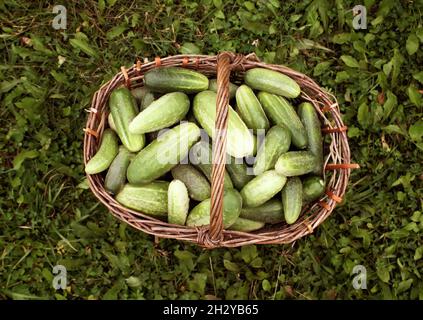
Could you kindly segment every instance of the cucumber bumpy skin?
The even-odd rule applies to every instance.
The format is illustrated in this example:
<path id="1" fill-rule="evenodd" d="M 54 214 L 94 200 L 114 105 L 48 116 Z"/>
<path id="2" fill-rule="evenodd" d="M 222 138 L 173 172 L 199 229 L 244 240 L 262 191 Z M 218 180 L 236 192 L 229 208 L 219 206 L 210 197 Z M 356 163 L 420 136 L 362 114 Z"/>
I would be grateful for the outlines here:
<path id="1" fill-rule="evenodd" d="M 272 199 L 257 207 L 252 208 L 246 207 L 242 208 L 241 212 L 240 217 L 251 220 L 258 221 L 266 223 L 273 224 L 279 223 L 284 221 L 283 206 L 281 201 L 277 199 Z"/>
<path id="2" fill-rule="evenodd" d="M 324 181 L 321 177 L 317 176 L 309 176 L 303 180 L 303 203 L 308 203 L 313 201 L 319 198 L 324 193 L 325 189 L 325 185 Z"/>
<path id="3" fill-rule="evenodd" d="M 264 227 L 265 223 L 263 222 L 251 220 L 239 217 L 235 222 L 235 223 L 231 225 L 230 230 L 245 232 L 250 232 L 255 231 Z"/>
<path id="4" fill-rule="evenodd" d="M 242 85 L 237 89 L 236 93 L 237 111 L 241 118 L 245 123 L 249 129 L 257 130 L 262 129 L 266 130 L 270 127 L 269 121 L 259 101 L 251 88 L 246 85 Z"/>
<path id="5" fill-rule="evenodd" d="M 120 145 L 118 153 L 111 164 L 106 175 L 104 184 L 105 188 L 109 193 L 113 194 L 117 194 L 126 182 L 126 171 L 131 159 L 133 154 L 128 151 L 123 145 Z"/>
<path id="6" fill-rule="evenodd" d="M 202 201 L 210 198 L 211 193 L 211 189 L 210 184 L 206 177 L 198 170 L 194 166 L 187 164 L 179 164 L 171 170 L 172 175 L 174 179 L 177 179 L 183 182 L 188 190 L 189 196 L 194 200 L 198 201 Z"/>
<path id="7" fill-rule="evenodd" d="M 107 170 L 118 153 L 118 139 L 115 133 L 112 129 L 109 128 L 104 131 L 100 145 L 99 149 L 96 153 L 88 162 L 85 167 L 85 172 L 88 174 L 96 174 Z"/>
<path id="8" fill-rule="evenodd" d="M 189 200 L 188 191 L 185 185 L 182 181 L 176 179 L 169 183 L 168 194 L 168 222 L 172 224 L 185 225 L 186 220 L 189 210 Z"/>
<path id="9" fill-rule="evenodd" d="M 290 177 L 283 188 L 281 193 L 285 220 L 288 224 L 292 224 L 296 222 L 301 212 L 302 206 L 302 184 L 300 178 L 296 177 Z"/>
<path id="10" fill-rule="evenodd" d="M 280 174 L 288 177 L 293 176 L 297 176 L 306 174 L 312 172 L 315 167 L 316 159 L 314 155 L 309 151 L 291 151 L 281 155 L 278 159 L 275 166 L 275 170 Z"/>

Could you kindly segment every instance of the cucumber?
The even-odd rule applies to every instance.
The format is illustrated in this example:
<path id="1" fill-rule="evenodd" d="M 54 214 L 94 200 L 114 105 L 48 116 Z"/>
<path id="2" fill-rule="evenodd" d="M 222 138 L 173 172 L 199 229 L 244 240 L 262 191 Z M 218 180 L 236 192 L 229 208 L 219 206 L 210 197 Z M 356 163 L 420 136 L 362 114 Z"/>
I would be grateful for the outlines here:
<path id="1" fill-rule="evenodd" d="M 260 90 L 279 95 L 289 98 L 295 98 L 299 96 L 301 89 L 299 85 L 294 80 L 287 76 L 281 73 L 276 71 L 263 68 L 254 68 L 245 72 L 244 80 L 247 85 L 256 90 Z"/>
<path id="2" fill-rule="evenodd" d="M 189 98 L 185 93 L 179 92 L 173 92 L 164 95 L 151 103 L 148 107 L 139 113 L 132 121 L 129 126 L 129 131 L 133 134 L 141 134 L 156 131 L 170 126 L 178 122 L 184 118 L 189 110 L 190 104 Z"/>
<path id="3" fill-rule="evenodd" d="M 282 196 L 282 201 L 284 213 L 285 221 L 289 224 L 293 224 L 298 218 L 301 212 L 302 206 L 302 184 L 300 178 L 296 177 L 290 177 L 287 181 L 281 192 Z"/>
<path id="4" fill-rule="evenodd" d="M 114 123 L 113 117 L 111 111 L 108 116 L 108 123 L 110 128 L 115 132 L 116 132 L 116 127 Z"/>
<path id="5" fill-rule="evenodd" d="M 300 119 L 291 104 L 287 100 L 282 97 L 272 94 L 265 92 L 260 92 L 258 95 L 259 100 L 261 103 L 267 115 L 275 124 L 279 125 L 283 125 L 289 130 L 291 134 L 291 138 L 293 145 L 300 149 L 303 149 L 307 147 L 307 133 Z"/>
<path id="6" fill-rule="evenodd" d="M 188 191 L 185 185 L 182 181 L 178 180 L 174 180 L 169 184 L 168 193 L 168 222 L 172 224 L 185 225 L 186 220 L 189 210 L 189 200 Z"/>
<path id="7" fill-rule="evenodd" d="M 242 158 L 238 158 L 228 157 L 226 165 L 226 168 L 230 176 L 233 183 L 238 190 L 241 190 L 249 181 L 253 179 L 253 175 L 248 173 L 248 168 L 246 164 L 244 162 Z"/>
<path id="8" fill-rule="evenodd" d="M 85 172 L 88 174 L 96 174 L 108 169 L 114 159 L 118 153 L 118 139 L 116 135 L 112 129 L 105 129 L 102 137 L 100 145 L 96 153 L 88 162 L 85 167 Z"/>
<path id="9" fill-rule="evenodd" d="M 179 164 L 172 169 L 171 172 L 174 179 L 177 179 L 183 182 L 188 190 L 189 195 L 192 199 L 197 201 L 201 201 L 205 200 L 211 196 L 211 189 L 210 184 L 205 176 L 193 166 L 188 164 Z"/>
<path id="10" fill-rule="evenodd" d="M 155 95 L 150 91 L 147 91 L 143 97 L 140 103 L 140 111 L 146 110 L 145 109 L 149 106 L 150 106 L 155 99 Z"/>
<path id="11" fill-rule="evenodd" d="M 255 95 L 252 89 L 246 85 L 242 85 L 236 90 L 236 95 L 237 111 L 241 118 L 245 123 L 249 129 L 257 130 L 258 129 L 262 129 L 267 130 L 269 127 L 269 122 L 265 113 L 259 101 Z"/>
<path id="12" fill-rule="evenodd" d="M 318 117 L 317 113 L 315 109 L 311 103 L 306 102 L 299 105 L 298 110 L 297 110 L 300 118 L 306 130 L 308 139 L 308 150 L 314 154 L 316 158 L 316 164 L 312 174 L 318 175 L 322 175 L 323 171 L 323 140 L 321 130 L 321 123 Z"/>
<path id="13" fill-rule="evenodd" d="M 212 150 L 210 144 L 204 141 L 200 141 L 194 145 L 191 149 L 189 153 L 189 158 L 191 163 L 196 167 L 206 176 L 211 184 L 212 162 Z M 232 181 L 227 171 L 225 169 L 224 189 L 232 189 L 233 185 Z"/>
<path id="14" fill-rule="evenodd" d="M 241 212 L 240 217 L 251 220 L 272 224 L 283 222 L 284 220 L 283 206 L 281 201 L 276 199 L 272 199 L 257 207 L 252 208 L 246 207 L 242 208 Z"/>
<path id="15" fill-rule="evenodd" d="M 317 199 L 322 195 L 323 195 L 325 190 L 325 186 L 324 182 L 322 178 L 318 176 L 309 176 L 303 180 L 303 202 L 306 203 L 311 202 Z"/>
<path id="16" fill-rule="evenodd" d="M 128 181 L 133 184 L 139 184 L 151 182 L 168 172 L 175 166 L 187 155 L 190 148 L 200 137 L 200 129 L 194 123 L 185 122 L 169 130 L 160 136 L 137 154 L 129 166 L 127 172 Z"/>
<path id="17" fill-rule="evenodd" d="M 147 72 L 144 77 L 145 85 L 153 91 L 163 93 L 179 91 L 187 93 L 194 93 L 207 90 L 209 85 L 209 81 L 207 77 L 200 73 L 189 69 L 177 67 L 161 67 L 159 68 L 155 68 Z"/>
<path id="18" fill-rule="evenodd" d="M 246 207 L 257 207 L 263 204 L 267 201 L 271 199 L 274 195 L 280 192 L 286 182 L 287 178 L 283 175 L 279 175 L 275 170 L 269 170 L 257 176 L 248 183 L 244 187 L 241 191 L 241 195 L 243 199 L 243 202 Z"/>
<path id="19" fill-rule="evenodd" d="M 117 194 L 115 198 L 119 203 L 128 208 L 136 210 L 146 214 L 158 217 L 166 217 L 168 208 L 168 192 L 169 182 L 157 180 L 148 184 L 138 185 L 125 184 L 121 191 Z"/>
<path id="20" fill-rule="evenodd" d="M 254 146 L 253 136 L 239 116 L 229 105 L 228 107 L 227 146 L 227 153 L 234 157 L 239 158 L 252 154 Z M 194 115 L 197 120 L 211 138 L 214 139 L 216 135 L 215 130 L 216 106 L 216 100 L 217 96 L 215 92 L 209 91 L 204 91 L 197 94 L 194 99 L 193 108 Z"/>
<path id="21" fill-rule="evenodd" d="M 235 97 L 238 86 L 234 84 L 231 82 L 229 82 L 229 98 L 231 99 Z M 208 90 L 212 91 L 217 93 L 217 79 L 215 78 L 209 80 L 209 85 Z"/>
<path id="22" fill-rule="evenodd" d="M 239 216 L 241 211 L 242 205 L 242 199 L 238 191 L 234 189 L 229 190 L 225 191 L 223 199 L 223 222 L 224 228 L 228 228 L 235 223 Z M 206 199 L 193 208 L 189 214 L 187 220 L 186 225 L 193 227 L 201 226 L 210 224 L 210 199 Z"/>
<path id="23" fill-rule="evenodd" d="M 275 170 L 280 174 L 288 177 L 291 176 L 297 176 L 305 174 L 312 172 L 315 167 L 316 162 L 316 158 L 311 152 L 307 151 L 291 151 L 281 155 L 278 159 L 275 165 Z"/>
<path id="24" fill-rule="evenodd" d="M 288 151 L 290 146 L 291 140 L 291 135 L 288 129 L 284 126 L 280 126 L 276 125 L 271 128 L 266 134 L 264 142 L 261 146 L 257 154 L 253 168 L 255 175 L 258 175 L 266 171 L 274 168 L 277 161 L 280 155 Z"/>
<path id="25" fill-rule="evenodd" d="M 111 111 L 113 119 L 114 124 L 116 128 L 117 133 L 124 146 L 131 152 L 136 152 L 140 150 L 144 147 L 145 143 L 145 136 L 141 134 L 134 134 L 129 131 L 129 123 L 135 118 L 136 114 L 136 105 L 135 100 L 128 89 L 126 87 L 122 87 L 113 90 L 110 96 L 109 101 L 109 107 Z"/>
<path id="26" fill-rule="evenodd" d="M 145 86 L 141 87 L 138 87 L 131 90 L 131 93 L 133 97 L 134 97 L 136 101 L 138 106 L 141 106 L 141 103 L 142 101 L 145 96 L 149 91 Z"/>
<path id="27" fill-rule="evenodd" d="M 235 223 L 228 229 L 236 231 L 248 232 L 255 231 L 264 227 L 265 223 L 263 222 L 251 220 L 239 217 L 235 222 Z"/>
<path id="28" fill-rule="evenodd" d="M 125 183 L 126 181 L 126 171 L 131 159 L 132 154 L 123 146 L 119 146 L 119 152 L 111 164 L 106 175 L 104 184 L 105 188 L 109 193 L 114 194 L 118 193 Z"/>

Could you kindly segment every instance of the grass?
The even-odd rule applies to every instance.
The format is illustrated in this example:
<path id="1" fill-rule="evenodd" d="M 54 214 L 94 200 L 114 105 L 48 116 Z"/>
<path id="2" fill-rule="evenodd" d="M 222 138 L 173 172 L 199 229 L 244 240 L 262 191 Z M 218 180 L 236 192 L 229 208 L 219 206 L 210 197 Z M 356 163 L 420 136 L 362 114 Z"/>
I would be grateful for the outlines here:
<path id="1" fill-rule="evenodd" d="M 163 0 L 145 1 L 67 1 L 67 30 L 55 30 L 52 26 L 54 1 L 5 0 L 0 2 L 0 167 L 0 298 L 25 299 L 209 299 L 214 297 L 226 299 L 423 299 L 423 246 L 422 181 L 423 119 L 422 115 L 423 61 L 422 1 L 362 0 L 367 9 L 367 30 L 354 30 L 352 10 L 355 3 L 346 0 L 280 1 Z M 185 53 L 213 54 L 223 49 L 243 53 L 255 52 L 263 61 L 285 64 L 309 75 L 337 96 L 347 126 L 353 160 L 361 165 L 361 169 L 353 172 L 345 202 L 310 236 L 289 246 L 249 246 L 238 249 L 203 250 L 193 245 L 170 240 L 160 240 L 156 245 L 153 238 L 118 222 L 95 199 L 87 187 L 82 164 L 82 139 L 87 107 L 94 92 L 124 65 L 130 66 L 138 56 L 150 58 Z M 55 290 L 52 285 L 53 267 L 58 264 L 66 265 L 68 272 L 67 290 Z M 367 289 L 357 291 L 353 286 L 355 265 L 363 265 L 367 271 Z"/>

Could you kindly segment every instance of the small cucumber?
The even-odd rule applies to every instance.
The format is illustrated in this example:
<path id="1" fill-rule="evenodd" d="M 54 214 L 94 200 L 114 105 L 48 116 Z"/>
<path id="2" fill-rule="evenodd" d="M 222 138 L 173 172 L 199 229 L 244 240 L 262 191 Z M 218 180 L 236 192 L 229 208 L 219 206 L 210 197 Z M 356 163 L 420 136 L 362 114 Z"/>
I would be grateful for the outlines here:
<path id="1" fill-rule="evenodd" d="M 231 225 L 230 230 L 246 232 L 250 232 L 255 231 L 264 227 L 265 223 L 263 222 L 251 220 L 239 217 L 235 222 L 235 223 Z"/>
<path id="2" fill-rule="evenodd" d="M 191 149 L 189 153 L 189 158 L 191 163 L 201 171 L 206 176 L 211 184 L 212 162 L 212 151 L 211 147 L 209 143 L 204 141 L 200 141 L 194 145 Z M 227 171 L 225 169 L 224 189 L 233 189 L 233 184 L 231 178 Z"/>
<path id="3" fill-rule="evenodd" d="M 229 91 L 230 99 L 231 99 L 235 97 L 238 86 L 234 84 L 231 82 L 229 82 Z M 214 78 L 209 80 L 209 85 L 208 90 L 212 91 L 217 93 L 217 79 Z"/>
<path id="4" fill-rule="evenodd" d="M 114 123 L 113 117 L 111 111 L 108 116 L 108 123 L 110 128 L 115 132 L 116 132 L 116 127 Z"/>
<path id="5" fill-rule="evenodd" d="M 254 146 L 253 136 L 239 116 L 229 105 L 229 110 L 228 111 L 227 142 L 227 153 L 234 157 L 239 158 L 252 154 Z M 217 96 L 215 92 L 209 91 L 204 91 L 197 94 L 194 99 L 193 108 L 194 115 L 197 120 L 211 138 L 214 139 L 216 135 L 215 129 L 216 107 L 216 100 Z"/>
<path id="6" fill-rule="evenodd" d="M 210 82 L 206 76 L 198 72 L 189 69 L 178 67 L 161 67 L 159 68 L 155 68 L 147 72 L 144 77 L 144 81 L 147 87 L 153 91 L 163 93 L 179 91 L 187 93 L 194 93 L 207 90 Z"/>
<path id="7" fill-rule="evenodd" d="M 100 145 L 96 153 L 88 162 L 85 167 L 85 172 L 88 174 L 96 174 L 107 170 L 118 153 L 118 139 L 116 135 L 113 130 L 109 129 L 105 129 L 102 138 Z"/>
<path id="8" fill-rule="evenodd" d="M 284 126 L 277 126 L 272 127 L 267 133 L 265 137 L 264 143 L 261 145 L 256 157 L 254 165 L 254 174 L 257 175 L 261 174 L 261 173 L 274 168 L 276 163 L 280 155 L 288 151 L 290 146 L 291 140 L 291 135 L 288 129 Z"/>
<path id="9" fill-rule="evenodd" d="M 242 205 L 242 199 L 238 191 L 231 189 L 224 192 L 223 201 L 223 223 L 225 228 L 228 228 L 235 223 L 239 216 L 241 211 Z M 205 225 L 210 225 L 210 199 L 206 199 L 193 208 L 189 214 L 187 220 L 186 225 L 193 227 Z"/>
<path id="10" fill-rule="evenodd" d="M 300 149 L 306 148 L 307 144 L 307 133 L 300 119 L 291 104 L 285 99 L 277 95 L 264 92 L 260 92 L 258 95 L 259 100 L 261 103 L 267 115 L 275 124 L 280 125 L 284 125 L 291 133 L 291 138 L 293 145 Z"/>
<path id="11" fill-rule="evenodd" d="M 143 148 L 145 144 L 145 136 L 142 134 L 134 134 L 129 131 L 129 123 L 136 117 L 136 104 L 134 98 L 126 87 L 119 87 L 121 88 L 114 89 L 111 94 L 109 100 L 109 104 L 117 134 L 125 147 L 131 152 L 137 152 Z"/>
<path id="12" fill-rule="evenodd" d="M 133 134 L 141 134 L 156 131 L 170 126 L 178 122 L 184 118 L 188 111 L 190 106 L 190 102 L 188 97 L 185 93 L 179 92 L 173 92 L 164 95 L 151 103 L 148 107 L 139 113 L 132 121 L 129 126 L 129 131 Z"/>
<path id="13" fill-rule="evenodd" d="M 168 222 L 172 224 L 185 225 L 186 220 L 189 210 L 189 200 L 188 191 L 185 185 L 182 181 L 178 180 L 174 180 L 169 184 L 168 193 Z"/>
<path id="14" fill-rule="evenodd" d="M 132 155 L 124 146 L 119 146 L 119 152 L 111 164 L 106 175 L 104 184 L 105 188 L 109 193 L 114 194 L 118 193 L 125 183 L 126 181 L 126 171 L 131 159 Z"/>
<path id="15" fill-rule="evenodd" d="M 316 161 L 315 156 L 311 152 L 307 151 L 291 151 L 281 155 L 278 159 L 275 166 L 276 171 L 280 174 L 288 177 L 291 176 L 297 176 L 305 174 L 312 172 L 315 167 Z"/>
<path id="16" fill-rule="evenodd" d="M 267 201 L 271 199 L 274 195 L 280 192 L 286 182 L 287 178 L 283 175 L 279 175 L 275 170 L 269 170 L 257 176 L 248 183 L 244 187 L 241 191 L 241 195 L 244 203 L 246 207 L 257 207 L 263 204 Z"/>
<path id="17" fill-rule="evenodd" d="M 259 101 L 251 88 L 246 85 L 241 85 L 236 92 L 237 111 L 241 118 L 245 123 L 249 129 L 257 130 L 258 129 L 262 129 L 267 130 L 269 127 L 269 122 L 265 113 Z"/>
<path id="18" fill-rule="evenodd" d="M 300 87 L 294 80 L 287 76 L 281 73 L 276 71 L 263 68 L 254 68 L 245 72 L 244 80 L 247 85 L 256 90 L 260 90 L 279 95 L 289 98 L 294 98 L 298 97 L 301 91 Z"/>
<path id="19" fill-rule="evenodd" d="M 289 224 L 293 224 L 298 218 L 301 212 L 302 206 L 302 185 L 301 180 L 297 177 L 290 177 L 287 181 L 281 192 L 282 196 L 282 200 L 285 220 Z"/>
<path id="20" fill-rule="evenodd" d="M 298 108 L 298 113 L 303 124 L 306 130 L 308 139 L 308 150 L 314 154 L 316 158 L 316 164 L 312 174 L 318 175 L 322 175 L 323 169 L 323 140 L 321 130 L 321 123 L 318 117 L 317 113 L 315 109 L 311 103 L 306 102 L 301 104 Z"/>
<path id="21" fill-rule="evenodd" d="M 281 201 L 276 199 L 272 199 L 257 207 L 252 208 L 246 207 L 242 208 L 241 212 L 240 217 L 251 220 L 272 224 L 283 222 L 284 220 L 283 206 Z"/>
<path id="22" fill-rule="evenodd" d="M 324 182 L 322 178 L 318 176 L 309 176 L 303 180 L 303 202 L 306 203 L 311 202 L 317 199 L 322 195 L 323 195 L 325 190 L 325 186 Z"/>
<path id="23" fill-rule="evenodd" d="M 226 165 L 226 168 L 230 176 L 233 183 L 238 190 L 241 190 L 249 181 L 253 179 L 253 173 L 249 174 L 247 165 L 244 162 L 242 158 L 238 158 L 228 157 Z"/>
<path id="24" fill-rule="evenodd" d="M 168 208 L 168 192 L 169 182 L 156 180 L 156 181 L 142 185 L 137 185 L 126 184 L 116 196 L 115 198 L 119 203 L 128 208 L 136 210 L 146 214 L 158 217 L 166 217 Z"/>
<path id="25" fill-rule="evenodd" d="M 188 153 L 190 148 L 200 137 L 200 129 L 194 124 L 189 122 L 185 122 L 169 130 L 160 136 L 137 154 L 128 167 L 127 174 L 128 181 L 133 184 L 140 184 L 150 182 L 160 177 L 177 165 Z"/>
<path id="26" fill-rule="evenodd" d="M 188 164 L 180 164 L 175 166 L 171 171 L 173 178 L 182 181 L 188 189 L 189 195 L 193 200 L 200 201 L 210 198 L 211 193 L 211 189 L 210 184 L 205 176 L 193 166 Z"/>

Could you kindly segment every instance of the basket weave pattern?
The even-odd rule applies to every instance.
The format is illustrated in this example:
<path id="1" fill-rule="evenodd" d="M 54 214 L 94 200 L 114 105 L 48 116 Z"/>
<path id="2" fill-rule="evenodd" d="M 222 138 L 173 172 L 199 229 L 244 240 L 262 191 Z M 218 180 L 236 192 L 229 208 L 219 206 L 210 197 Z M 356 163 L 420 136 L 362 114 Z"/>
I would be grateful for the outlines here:
<path id="1" fill-rule="evenodd" d="M 99 201 L 105 205 L 113 215 L 135 228 L 156 236 L 192 242 L 208 248 L 241 246 L 251 244 L 275 244 L 290 243 L 309 234 L 328 217 L 344 196 L 350 174 L 350 170 L 359 166 L 350 163 L 350 153 L 346 131 L 346 127 L 343 123 L 336 98 L 322 89 L 309 77 L 284 66 L 263 63 L 253 54 L 245 56 L 228 52 L 223 52 L 216 56 L 194 55 L 176 55 L 143 64 L 139 62 L 128 69 L 124 68 L 94 94 L 86 125 L 84 139 L 84 165 L 96 153 L 104 130 L 107 126 L 108 107 L 107 102 L 112 90 L 122 84 L 133 88 L 143 85 L 143 76 L 147 71 L 157 67 L 168 67 L 172 66 L 190 68 L 202 73 L 209 77 L 216 76 L 218 85 L 215 127 L 219 133 L 214 141 L 213 159 L 210 225 L 195 228 L 170 224 L 134 210 L 129 209 L 119 204 L 104 188 L 104 179 L 101 174 L 87 175 L 90 188 Z M 266 68 L 280 72 L 294 79 L 301 87 L 301 100 L 312 103 L 320 117 L 324 126 L 322 131 L 330 136 L 330 142 L 325 146 L 328 150 L 324 160 L 326 179 L 326 194 L 319 200 L 303 208 L 300 218 L 292 225 L 282 224 L 266 227 L 252 233 L 224 230 L 222 213 L 223 201 L 223 186 L 225 166 L 226 130 L 227 125 L 230 77 L 235 80 L 242 80 L 245 71 L 257 67 Z"/>

